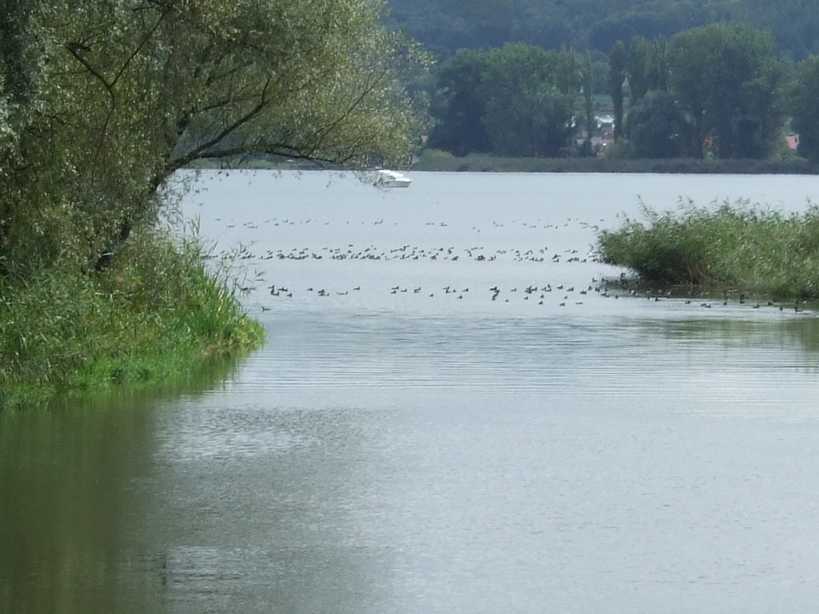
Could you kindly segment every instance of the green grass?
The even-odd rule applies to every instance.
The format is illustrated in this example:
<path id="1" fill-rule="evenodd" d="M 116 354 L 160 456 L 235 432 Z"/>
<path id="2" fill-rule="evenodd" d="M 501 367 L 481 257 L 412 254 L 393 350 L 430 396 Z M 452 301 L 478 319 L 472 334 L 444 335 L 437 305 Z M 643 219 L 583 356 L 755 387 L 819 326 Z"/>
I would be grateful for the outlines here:
<path id="1" fill-rule="evenodd" d="M 819 208 L 812 207 L 804 213 L 790 214 L 749 206 L 745 202 L 705 208 L 684 206 L 676 211 L 658 212 L 645 208 L 643 221 L 627 219 L 619 230 L 600 233 L 599 250 L 604 262 L 629 268 L 636 272 L 645 283 L 664 286 L 687 285 L 700 289 L 739 292 L 779 299 L 819 299 Z"/>
<path id="2" fill-rule="evenodd" d="M 98 273 L 55 269 L 41 272 L 23 282 L 0 281 L 0 404 L 0 408 L 21 408 L 42 405 L 58 398 L 113 392 L 126 389 L 154 388 L 194 377 L 198 371 L 215 361 L 241 354 L 261 344 L 263 328 L 244 314 L 224 275 L 206 270 L 201 246 L 195 241 L 175 241 L 160 233 L 146 232 L 133 239 L 108 270 Z"/>

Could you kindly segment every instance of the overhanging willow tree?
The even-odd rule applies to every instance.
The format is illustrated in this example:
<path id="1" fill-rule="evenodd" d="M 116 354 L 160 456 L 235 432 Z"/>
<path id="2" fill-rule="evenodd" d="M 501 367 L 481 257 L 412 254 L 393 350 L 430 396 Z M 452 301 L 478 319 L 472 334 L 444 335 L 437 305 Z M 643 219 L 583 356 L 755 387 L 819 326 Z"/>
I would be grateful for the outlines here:
<path id="1" fill-rule="evenodd" d="M 0 274 L 24 274 L 33 267 L 72 257 L 86 263 L 127 239 L 134 225 L 148 219 L 156 211 L 158 190 L 174 172 L 199 160 L 233 159 L 262 154 L 359 167 L 375 160 L 398 164 L 406 162 L 418 133 L 418 124 L 397 77 L 404 64 L 420 61 L 414 47 L 383 29 L 381 0 L 101 0 L 81 4 L 71 0 L 4 0 L 7 9 L 0 38 L 15 43 L 3 45 L 0 80 L 0 176 L 8 188 L 0 198 Z"/>

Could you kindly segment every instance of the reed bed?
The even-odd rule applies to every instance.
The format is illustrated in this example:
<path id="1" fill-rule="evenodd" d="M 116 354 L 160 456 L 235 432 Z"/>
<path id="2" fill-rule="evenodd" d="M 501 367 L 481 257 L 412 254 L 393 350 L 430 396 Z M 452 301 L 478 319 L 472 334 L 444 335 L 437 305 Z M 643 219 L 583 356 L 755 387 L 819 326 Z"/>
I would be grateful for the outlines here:
<path id="1" fill-rule="evenodd" d="M 686 285 L 700 289 L 740 292 L 777 299 L 819 299 L 819 208 L 812 206 L 802 213 L 787 213 L 741 202 L 699 207 L 687 203 L 672 211 L 659 212 L 644 206 L 642 220 L 626 219 L 618 230 L 601 232 L 598 244 L 601 257 L 605 262 L 633 269 L 644 282 L 656 285 Z"/>

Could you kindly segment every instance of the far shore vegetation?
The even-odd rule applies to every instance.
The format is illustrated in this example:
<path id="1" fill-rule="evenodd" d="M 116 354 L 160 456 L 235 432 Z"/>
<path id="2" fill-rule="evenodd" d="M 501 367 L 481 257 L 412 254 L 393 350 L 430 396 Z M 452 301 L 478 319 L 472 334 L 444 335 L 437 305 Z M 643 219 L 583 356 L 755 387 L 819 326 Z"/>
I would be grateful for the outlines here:
<path id="1" fill-rule="evenodd" d="M 445 56 L 461 49 L 482 49 L 499 46 L 506 42 L 523 41 L 549 49 L 574 47 L 605 53 L 618 41 L 638 34 L 650 40 L 716 22 L 741 22 L 768 29 L 773 33 L 783 54 L 798 59 L 819 52 L 819 16 L 813 3 L 802 0 L 779 0 L 775 2 L 760 0 L 572 0 L 517 0 L 513 2 L 494 0 L 471 0 L 467 3 L 450 0 L 388 0 L 392 9 L 389 21 L 407 32 L 437 54 Z"/>
<path id="2" fill-rule="evenodd" d="M 730 159 L 726 160 L 687 158 L 670 158 L 642 159 L 591 157 L 542 158 L 538 157 L 507 157 L 481 153 L 472 153 L 461 157 L 442 150 L 424 150 L 413 165 L 413 170 L 422 171 L 465 172 L 520 172 L 563 173 L 648 173 L 713 174 L 819 174 L 819 163 L 796 157 L 780 159 Z"/>
<path id="3" fill-rule="evenodd" d="M 483 153 L 473 153 L 462 156 L 456 156 L 447 151 L 426 149 L 421 152 L 410 166 L 411 170 L 423 172 L 482 172 L 505 173 L 647 173 L 670 174 L 787 174 L 800 175 L 819 174 L 819 163 L 796 157 L 789 157 L 781 159 L 732 159 L 726 160 L 690 158 L 620 159 L 597 157 L 569 157 L 553 158 L 531 157 L 507 157 Z M 304 172 L 319 170 L 343 170 L 343 166 L 324 164 L 320 166 L 310 162 L 262 156 L 245 157 L 214 161 L 208 160 L 191 164 L 190 168 L 200 170 L 266 170 L 284 171 L 289 170 Z"/>
<path id="4" fill-rule="evenodd" d="M 6 0 L 0 16 L 0 407 L 26 408 L 70 395 L 133 387 L 157 387 L 170 380 L 182 379 L 219 358 L 243 355 L 262 343 L 263 328 L 244 314 L 232 280 L 210 262 L 197 240 L 181 238 L 179 228 L 165 224 L 185 190 L 174 174 L 199 162 L 261 155 L 359 168 L 377 163 L 405 166 L 420 137 L 421 121 L 398 75 L 427 61 L 412 43 L 384 28 L 384 5 L 378 0 L 325 0 L 318 12 L 314 4 L 279 0 L 235 3 L 227 0 L 134 2 L 130 0 L 78 3 L 62 0 Z"/>
<path id="5" fill-rule="evenodd" d="M 416 85 L 428 98 L 432 125 L 426 147 L 465 159 L 459 164 L 470 169 L 475 157 L 488 156 L 495 161 L 488 166 L 536 170 L 568 167 L 573 159 L 602 158 L 608 162 L 577 162 L 574 168 L 630 169 L 666 166 L 657 160 L 674 160 L 666 165 L 681 172 L 699 172 L 708 166 L 694 161 L 731 161 L 751 172 L 775 169 L 816 170 L 806 161 L 819 162 L 819 107 L 814 103 L 819 89 L 819 57 L 812 55 L 796 58 L 784 54 L 771 32 L 741 22 L 708 24 L 667 35 L 644 36 L 639 32 L 615 41 L 605 50 L 566 46 L 550 49 L 522 42 L 509 41 L 493 47 L 462 49 L 442 55 L 430 76 Z M 421 162 L 423 169 L 431 167 L 430 153 Z M 446 160 L 440 155 L 434 161 L 440 167 Z M 520 157 L 518 164 L 505 161 Z M 538 164 L 529 159 L 545 159 Z"/>
<path id="6" fill-rule="evenodd" d="M 637 273 L 642 283 L 657 288 L 676 289 L 684 294 L 710 293 L 716 295 L 728 294 L 783 301 L 819 300 L 819 208 L 813 207 L 802 213 L 785 213 L 744 203 L 724 203 L 708 207 L 696 207 L 690 204 L 682 205 L 678 210 L 661 212 L 645 207 L 643 220 L 627 219 L 619 229 L 602 232 L 599 237 L 599 250 L 603 262 L 628 268 Z"/>

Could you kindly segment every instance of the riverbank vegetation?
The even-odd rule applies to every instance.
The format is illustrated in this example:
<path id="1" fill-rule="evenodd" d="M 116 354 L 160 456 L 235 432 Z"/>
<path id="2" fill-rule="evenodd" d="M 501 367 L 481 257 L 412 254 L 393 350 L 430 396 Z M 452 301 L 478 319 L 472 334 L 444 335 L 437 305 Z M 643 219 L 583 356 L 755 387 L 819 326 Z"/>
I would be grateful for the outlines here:
<path id="1" fill-rule="evenodd" d="M 406 162 L 418 137 L 420 122 L 396 74 L 424 62 L 413 46 L 383 28 L 383 5 L 377 0 L 326 0 L 317 5 L 279 0 L 244 3 L 210 0 L 194 3 L 177 0 L 74 3 L 63 0 L 7 0 L 0 15 L 0 385 L 0 399 L 46 397 L 57 392 L 154 379 L 195 366 L 208 356 L 247 350 L 260 341 L 260 329 L 243 315 L 229 284 L 204 267 L 203 251 L 159 224 L 184 187 L 171 180 L 177 170 L 199 162 L 262 155 L 351 166 Z"/>
<path id="2" fill-rule="evenodd" d="M 19 407 L 48 400 L 52 397 L 106 393 L 120 387 L 143 388 L 171 382 L 182 383 L 194 377 L 204 363 L 242 353 L 257 346 L 263 339 L 263 329 L 243 312 L 226 272 L 205 269 L 201 245 L 195 240 L 173 240 L 164 233 L 146 230 L 133 238 L 111 266 L 96 274 L 60 269 L 41 270 L 16 283 L 0 281 L 0 354 L 5 358 L 0 366 L 0 407 Z"/>
<path id="3" fill-rule="evenodd" d="M 602 259 L 608 263 L 629 268 L 636 272 L 644 283 L 657 286 L 686 286 L 689 290 L 740 293 L 777 299 L 819 299 L 819 208 L 814 207 L 806 212 L 789 214 L 750 206 L 746 203 L 727 204 L 704 208 L 686 205 L 675 211 L 659 212 L 645 207 L 643 220 L 627 219 L 619 230 L 601 232 L 599 239 L 599 248 Z"/>
<path id="4" fill-rule="evenodd" d="M 819 174 L 819 164 L 797 157 L 782 159 L 730 159 L 726 160 L 685 158 L 636 159 L 624 158 L 586 157 L 551 158 L 531 157 L 507 157 L 490 154 L 472 153 L 460 157 L 443 150 L 424 150 L 413 165 L 413 170 L 424 171 L 465 172 L 534 172 L 557 173 L 660 173 L 711 174 Z"/>

